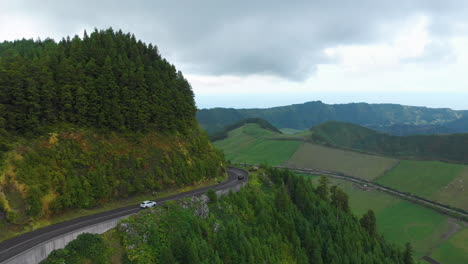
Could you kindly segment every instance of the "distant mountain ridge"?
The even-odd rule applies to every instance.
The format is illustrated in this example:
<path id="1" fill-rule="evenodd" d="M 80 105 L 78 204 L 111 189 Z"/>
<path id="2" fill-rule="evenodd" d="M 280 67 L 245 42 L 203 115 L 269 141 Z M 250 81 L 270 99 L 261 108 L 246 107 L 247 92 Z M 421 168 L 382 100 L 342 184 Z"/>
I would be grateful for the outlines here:
<path id="1" fill-rule="evenodd" d="M 300 104 L 261 109 L 260 108 L 246 109 L 218 108 L 197 110 L 197 118 L 201 126 L 210 134 L 220 130 L 226 126 L 247 118 L 262 118 L 279 128 L 290 128 L 304 130 L 327 121 L 339 121 L 352 123 L 367 127 L 387 133 L 397 135 L 452 133 L 468 132 L 468 111 L 459 111 L 446 108 L 434 108 L 407 106 L 396 104 L 374 104 L 360 103 L 338 104 L 326 104 L 320 101 L 313 101 Z"/>

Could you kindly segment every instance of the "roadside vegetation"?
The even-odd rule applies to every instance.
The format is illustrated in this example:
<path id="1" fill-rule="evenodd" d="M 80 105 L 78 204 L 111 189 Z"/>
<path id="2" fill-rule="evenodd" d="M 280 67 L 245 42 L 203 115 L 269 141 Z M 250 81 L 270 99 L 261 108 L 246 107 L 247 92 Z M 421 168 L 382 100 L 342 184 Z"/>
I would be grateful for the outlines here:
<path id="1" fill-rule="evenodd" d="M 122 247 L 108 246 L 102 250 L 103 256 L 112 251 L 108 259 L 122 255 L 122 263 L 359 263 L 414 263 L 411 246 L 405 247 L 395 246 L 389 243 L 375 230 L 376 224 L 372 211 L 368 211 L 361 217 L 357 218 L 349 211 L 347 195 L 339 188 L 329 185 L 325 178 L 315 187 L 309 180 L 286 171 L 268 169 L 264 171 L 251 174 L 248 185 L 237 193 L 232 193 L 218 200 L 195 198 L 169 203 L 165 206 L 144 211 L 121 222 L 117 229 L 118 235 L 104 235 L 119 240 Z M 43 263 L 84 263 L 70 261 L 71 258 L 64 258 L 66 249 L 56 251 Z M 89 250 L 78 256 L 74 255 L 75 259 L 82 257 L 91 262 L 99 263 L 88 257 Z M 97 245 L 109 244 L 105 238 L 103 243 L 98 241 Z"/>

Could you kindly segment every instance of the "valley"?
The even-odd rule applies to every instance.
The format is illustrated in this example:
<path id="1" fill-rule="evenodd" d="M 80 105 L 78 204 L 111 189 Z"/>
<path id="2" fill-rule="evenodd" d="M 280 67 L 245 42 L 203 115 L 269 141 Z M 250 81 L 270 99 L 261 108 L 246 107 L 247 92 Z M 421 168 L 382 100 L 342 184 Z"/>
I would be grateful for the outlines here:
<path id="1" fill-rule="evenodd" d="M 282 165 L 292 168 L 306 168 L 337 172 L 367 180 L 402 191 L 411 193 L 458 209 L 465 210 L 468 203 L 466 194 L 463 190 L 465 185 L 467 165 L 435 161 L 406 160 L 320 145 L 306 140 L 310 133 L 305 132 L 282 134 L 267 131 L 254 124 L 248 124 L 243 127 L 232 130 L 226 139 L 214 142 L 215 146 L 223 150 L 226 156 L 232 161 L 238 163 L 266 163 L 272 165 Z M 335 178 L 330 178 L 331 182 L 343 188 L 350 198 L 350 204 L 353 212 L 359 215 L 370 209 L 375 211 L 378 222 L 378 230 L 391 241 L 398 244 L 409 241 L 413 244 L 417 258 L 429 257 L 441 262 L 452 261 L 446 263 L 459 263 L 466 260 L 468 254 L 460 237 L 464 237 L 467 229 L 466 222 L 441 214 L 434 210 L 391 195 L 366 186 Z M 267 148 L 249 149 L 249 155 L 244 155 L 242 149 L 235 149 L 230 147 L 241 145 L 245 138 L 249 137 L 249 145 L 255 145 L 257 141 L 270 146 Z M 316 182 L 319 177 L 307 175 L 313 178 Z M 267 158 L 271 158 L 273 162 L 269 163 Z M 282 151 L 287 144 L 287 151 Z M 256 158 L 263 157 L 261 161 Z"/>

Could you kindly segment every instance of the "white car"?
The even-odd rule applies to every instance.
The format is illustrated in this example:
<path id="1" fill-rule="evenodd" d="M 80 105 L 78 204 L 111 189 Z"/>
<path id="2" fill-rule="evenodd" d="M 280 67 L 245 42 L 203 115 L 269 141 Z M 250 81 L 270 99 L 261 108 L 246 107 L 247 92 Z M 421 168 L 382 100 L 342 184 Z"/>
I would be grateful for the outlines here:
<path id="1" fill-rule="evenodd" d="M 155 206 L 158 204 L 154 201 L 144 201 L 140 204 L 140 208 L 150 208 Z"/>

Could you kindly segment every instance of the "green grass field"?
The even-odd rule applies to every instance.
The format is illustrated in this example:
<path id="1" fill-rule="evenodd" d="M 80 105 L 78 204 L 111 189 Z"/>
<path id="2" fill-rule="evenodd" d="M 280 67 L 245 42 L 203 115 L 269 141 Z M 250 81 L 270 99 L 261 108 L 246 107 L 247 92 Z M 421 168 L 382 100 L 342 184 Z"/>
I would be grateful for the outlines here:
<path id="1" fill-rule="evenodd" d="M 378 183 L 403 191 L 408 192 L 430 199 L 465 209 L 468 209 L 468 188 L 465 189 L 466 183 L 468 179 L 468 171 L 466 166 L 435 161 L 401 161 L 400 164 L 388 173 L 377 179 Z"/>
<path id="2" fill-rule="evenodd" d="M 290 128 L 281 128 L 280 131 L 285 134 L 295 134 L 303 132 L 304 131 L 296 129 Z"/>
<path id="3" fill-rule="evenodd" d="M 430 257 L 443 263 L 468 263 L 468 227 L 465 227 L 464 229 L 458 232 L 442 244 L 432 253 Z"/>
<path id="4" fill-rule="evenodd" d="M 464 209 L 464 210 L 468 211 L 468 166 L 465 166 L 462 172 L 456 177 L 448 184 L 435 192 L 431 197 L 435 200 L 445 204 L 449 204 L 458 208 Z"/>
<path id="5" fill-rule="evenodd" d="M 449 218 L 425 207 L 414 204 L 407 201 L 373 189 L 365 189 L 360 186 L 344 180 L 329 178 L 330 184 L 337 185 L 348 194 L 351 208 L 353 212 L 359 217 L 363 215 L 367 210 L 371 209 L 376 213 L 378 231 L 389 241 L 402 246 L 407 242 L 411 242 L 414 249 L 416 258 L 420 258 L 427 254 L 430 254 L 433 249 L 444 243 L 443 235 L 451 230 Z M 450 259 L 444 256 L 440 257 L 435 258 L 442 263 L 462 263 L 460 262 L 450 262 Z M 464 242 L 459 239 L 453 241 L 454 245 L 463 245 Z M 317 183 L 319 177 L 306 175 L 306 177 L 312 177 L 313 181 Z M 460 252 L 468 255 L 468 248 L 463 248 Z"/>
<path id="6" fill-rule="evenodd" d="M 331 148 L 309 143 L 304 143 L 285 164 L 291 167 L 310 168 L 334 171 L 339 172 L 358 177 L 371 180 L 381 176 L 384 172 L 398 163 L 398 160 L 379 156 L 368 155 L 355 152 Z"/>
<path id="7" fill-rule="evenodd" d="M 264 163 L 275 166 L 276 165 L 281 165 L 290 158 L 302 143 L 298 141 L 285 141 L 269 140 L 266 138 L 272 138 L 278 135 L 278 134 L 268 130 L 262 129 L 256 124 L 248 124 L 230 132 L 227 139 L 214 142 L 215 146 L 220 149 L 225 153 L 226 159 L 234 163 L 250 163 L 257 164 Z"/>
<path id="8" fill-rule="evenodd" d="M 400 190 L 409 192 L 461 208 L 468 209 L 468 196 L 465 190 L 465 185 L 468 181 L 468 166 L 428 161 L 400 161 L 396 159 L 353 152 L 297 141 L 267 140 L 273 138 L 298 137 L 297 135 L 278 134 L 261 128 L 254 124 L 250 124 L 230 132 L 227 139 L 214 143 L 217 147 L 224 150 L 227 158 L 235 162 L 260 163 L 267 163 L 271 165 L 279 165 L 283 164 L 291 167 L 312 168 L 341 172 L 351 175 L 371 180 L 375 180 L 380 183 Z M 418 259 L 428 255 L 442 263 L 466 263 L 465 259 L 468 254 L 466 228 L 447 239 L 448 234 L 453 230 L 453 223 L 448 217 L 428 208 L 407 201 L 373 189 L 367 189 L 347 181 L 330 178 L 331 184 L 339 185 L 349 196 L 352 210 L 359 217 L 370 209 L 375 211 L 377 219 L 379 232 L 384 235 L 386 239 L 402 246 L 407 242 L 411 242 L 415 251 L 415 255 Z M 316 181 L 319 177 L 307 175 Z"/>

